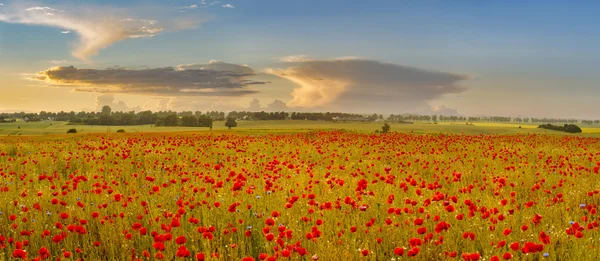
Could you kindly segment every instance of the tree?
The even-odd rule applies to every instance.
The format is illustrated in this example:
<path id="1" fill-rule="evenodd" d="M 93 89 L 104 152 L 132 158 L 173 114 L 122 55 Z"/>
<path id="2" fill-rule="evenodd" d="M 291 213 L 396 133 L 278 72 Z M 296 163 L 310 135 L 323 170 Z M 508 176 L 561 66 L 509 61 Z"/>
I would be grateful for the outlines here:
<path id="1" fill-rule="evenodd" d="M 182 125 L 185 126 L 190 127 L 194 127 L 198 125 L 198 120 L 196 116 L 190 115 L 188 116 L 183 116 L 182 119 Z"/>
<path id="2" fill-rule="evenodd" d="M 230 130 L 233 127 L 237 127 L 237 122 L 232 118 L 228 118 L 226 122 L 225 121 L 225 126 L 229 128 Z"/>
<path id="3" fill-rule="evenodd" d="M 164 126 L 177 126 L 178 124 L 178 116 L 175 114 L 170 114 L 164 118 Z"/>
<path id="4" fill-rule="evenodd" d="M 102 107 L 102 113 L 105 114 L 110 114 L 112 110 L 110 106 L 106 105 Z"/>
<path id="5" fill-rule="evenodd" d="M 204 115 L 200 115 L 197 119 L 197 126 L 202 127 L 209 127 L 212 129 L 213 122 L 212 118 L 209 117 Z"/>
<path id="6" fill-rule="evenodd" d="M 98 119 L 98 121 L 99 125 L 114 125 L 114 117 L 108 114 L 102 114 Z"/>
<path id="7" fill-rule="evenodd" d="M 390 129 L 390 125 L 386 123 L 384 123 L 384 125 L 380 128 L 382 128 L 381 133 L 388 133 Z"/>
<path id="8" fill-rule="evenodd" d="M 73 128 L 71 130 L 70 128 L 67 132 L 67 134 L 76 133 L 77 133 L 77 130 Z"/>
<path id="9" fill-rule="evenodd" d="M 156 122 L 157 118 L 156 114 L 155 114 L 151 111 L 143 111 L 138 113 L 139 120 L 139 124 L 153 124 Z"/>

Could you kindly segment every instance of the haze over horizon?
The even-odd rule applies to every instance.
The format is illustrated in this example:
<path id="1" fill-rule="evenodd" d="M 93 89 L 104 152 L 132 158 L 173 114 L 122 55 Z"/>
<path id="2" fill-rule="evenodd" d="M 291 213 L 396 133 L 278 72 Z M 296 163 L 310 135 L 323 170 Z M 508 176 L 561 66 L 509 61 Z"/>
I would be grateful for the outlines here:
<path id="1" fill-rule="evenodd" d="M 0 112 L 31 111 L 97 111 L 106 104 L 119 111 L 130 110 L 221 111 L 244 110 L 329 111 L 359 113 L 392 113 L 486 115 L 594 119 L 600 118 L 596 100 L 600 95 L 600 76 L 595 70 L 600 67 L 600 36 L 597 32 L 600 2 L 472 1 L 276 1 L 209 0 L 171 1 L 64 0 L 0 1 Z"/>

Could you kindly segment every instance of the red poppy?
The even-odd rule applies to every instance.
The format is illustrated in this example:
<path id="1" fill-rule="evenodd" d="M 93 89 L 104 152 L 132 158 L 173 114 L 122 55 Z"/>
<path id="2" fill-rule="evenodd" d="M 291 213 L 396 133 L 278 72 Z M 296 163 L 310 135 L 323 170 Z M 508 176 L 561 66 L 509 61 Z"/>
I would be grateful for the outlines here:
<path id="1" fill-rule="evenodd" d="M 400 247 L 396 247 L 394 250 L 394 254 L 400 256 L 402 256 L 404 253 L 405 249 Z"/>
<path id="2" fill-rule="evenodd" d="M 27 252 L 25 250 L 19 249 L 15 249 L 12 254 L 12 255 L 14 258 L 27 259 Z"/>
<path id="3" fill-rule="evenodd" d="M 361 253 L 363 256 L 367 256 L 369 254 L 369 250 L 366 249 L 362 249 L 364 250 L 361 250 Z"/>
<path id="4" fill-rule="evenodd" d="M 186 237 L 182 236 L 180 236 L 175 239 L 177 240 L 175 240 L 178 245 L 181 245 L 186 243 Z"/>
<path id="5" fill-rule="evenodd" d="M 176 253 L 176 256 L 179 257 L 185 258 L 190 256 L 191 254 L 189 250 L 183 245 L 179 247 Z"/>

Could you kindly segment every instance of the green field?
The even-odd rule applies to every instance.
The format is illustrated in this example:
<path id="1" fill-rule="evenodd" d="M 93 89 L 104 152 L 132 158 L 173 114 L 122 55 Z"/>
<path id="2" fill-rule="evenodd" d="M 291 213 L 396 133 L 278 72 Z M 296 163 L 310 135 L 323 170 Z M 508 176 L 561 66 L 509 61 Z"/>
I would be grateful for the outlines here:
<path id="1" fill-rule="evenodd" d="M 70 125 L 65 122 L 53 122 L 49 121 L 39 122 L 28 122 L 4 123 L 0 124 L 0 136 L 20 136 L 65 134 L 68 129 L 75 128 L 80 133 L 113 133 L 120 129 L 124 129 L 127 133 L 150 132 L 180 132 L 184 131 L 205 132 L 223 132 L 223 131 L 249 134 L 262 133 L 301 132 L 315 130 L 344 130 L 362 133 L 372 133 L 381 128 L 382 122 L 333 122 L 315 121 L 288 120 L 284 121 L 238 121 L 238 127 L 228 130 L 222 121 L 215 121 L 213 130 L 197 127 L 156 127 L 152 125 L 119 126 Z M 567 134 L 561 132 L 539 129 L 533 124 L 476 123 L 470 126 L 464 123 L 440 123 L 436 124 L 428 123 L 401 124 L 391 123 L 391 131 L 420 133 L 487 134 L 526 134 L 530 133 L 547 134 Z M 584 126 L 582 134 L 573 134 L 584 136 L 600 136 L 600 126 Z"/>

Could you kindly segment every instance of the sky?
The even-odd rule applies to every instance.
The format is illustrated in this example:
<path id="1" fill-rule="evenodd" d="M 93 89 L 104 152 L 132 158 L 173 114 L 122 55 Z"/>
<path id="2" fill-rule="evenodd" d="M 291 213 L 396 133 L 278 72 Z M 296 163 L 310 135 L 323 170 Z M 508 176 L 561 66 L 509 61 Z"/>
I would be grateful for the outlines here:
<path id="1" fill-rule="evenodd" d="M 375 0 L 371 1 L 337 0 L 180 0 L 172 1 L 78 0 L 0 1 L 0 111 L 95 111 L 108 104 L 115 110 L 201 110 L 330 111 L 360 113 L 402 113 L 542 117 L 590 119 L 600 118 L 597 100 L 600 95 L 600 52 L 596 51 L 600 43 L 600 21 L 596 17 L 600 1 L 435 1 Z"/>

